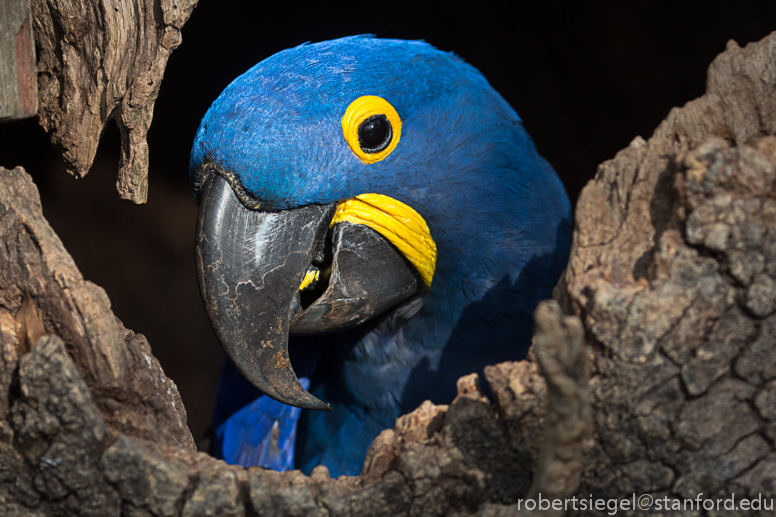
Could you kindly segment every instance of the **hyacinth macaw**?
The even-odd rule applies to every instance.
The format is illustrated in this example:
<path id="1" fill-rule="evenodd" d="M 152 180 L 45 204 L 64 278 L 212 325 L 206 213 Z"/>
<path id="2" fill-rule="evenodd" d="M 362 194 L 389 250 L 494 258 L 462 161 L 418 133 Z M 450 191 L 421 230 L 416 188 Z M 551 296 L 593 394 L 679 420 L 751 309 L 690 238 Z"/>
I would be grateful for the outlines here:
<path id="1" fill-rule="evenodd" d="M 359 475 L 367 448 L 380 431 L 425 400 L 447 404 L 455 397 L 457 378 L 498 362 L 524 358 L 531 339 L 532 312 L 540 299 L 548 298 L 567 260 L 570 243 L 570 203 L 552 167 L 538 154 L 518 115 L 473 66 L 426 43 L 358 36 L 291 48 L 264 60 L 231 83 L 209 109 L 198 128 L 191 156 L 190 179 L 200 208 L 197 232 L 197 264 L 201 292 L 211 323 L 228 358 L 219 385 L 213 423 L 215 454 L 231 463 L 308 471 L 318 464 L 326 465 L 332 475 Z"/>

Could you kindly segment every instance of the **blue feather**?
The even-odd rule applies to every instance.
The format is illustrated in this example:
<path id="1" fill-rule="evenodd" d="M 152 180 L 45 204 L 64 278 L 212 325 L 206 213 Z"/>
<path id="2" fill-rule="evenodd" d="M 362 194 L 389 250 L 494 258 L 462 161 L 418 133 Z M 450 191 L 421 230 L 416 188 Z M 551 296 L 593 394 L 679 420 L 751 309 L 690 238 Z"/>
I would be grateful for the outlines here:
<path id="1" fill-rule="evenodd" d="M 191 157 L 192 172 L 203 161 L 214 161 L 238 176 L 247 190 L 269 208 L 282 209 L 329 203 L 372 192 L 386 195 L 410 205 L 426 219 L 439 252 L 434 280 L 428 292 L 350 331 L 318 338 L 314 345 L 322 352 L 315 368 L 308 371 L 312 393 L 335 406 L 332 412 L 301 412 L 294 465 L 308 471 L 316 464 L 326 464 L 333 475 L 359 473 L 366 449 L 382 428 L 391 427 L 397 417 L 427 400 L 447 404 L 455 395 L 456 378 L 494 363 L 524 358 L 530 343 L 533 310 L 540 299 L 548 298 L 568 258 L 571 228 L 570 205 L 562 184 L 549 164 L 538 154 L 519 117 L 476 69 L 455 56 L 418 41 L 386 40 L 360 36 L 290 48 L 263 61 L 230 84 L 205 115 L 197 133 Z M 379 95 L 394 105 L 402 120 L 401 141 L 395 150 L 382 161 L 366 165 L 353 154 L 342 136 L 340 118 L 351 101 L 363 95 Z M 271 409 L 251 400 L 229 413 L 250 406 L 249 412 L 265 414 Z M 262 419 L 253 416 L 234 420 L 236 428 Z M 300 340 L 293 337 L 288 348 L 292 353 Z M 240 448 L 229 442 L 223 450 Z"/>
<path id="2" fill-rule="evenodd" d="M 222 413 L 214 416 L 214 449 L 218 451 L 218 456 L 231 464 L 246 466 L 260 466 L 279 471 L 291 470 L 294 466 L 294 453 L 298 422 L 301 410 L 276 401 L 260 393 L 241 376 L 227 360 L 223 367 L 217 395 L 218 400 L 217 411 Z M 302 377 L 299 382 L 305 389 L 309 389 L 309 379 Z"/>

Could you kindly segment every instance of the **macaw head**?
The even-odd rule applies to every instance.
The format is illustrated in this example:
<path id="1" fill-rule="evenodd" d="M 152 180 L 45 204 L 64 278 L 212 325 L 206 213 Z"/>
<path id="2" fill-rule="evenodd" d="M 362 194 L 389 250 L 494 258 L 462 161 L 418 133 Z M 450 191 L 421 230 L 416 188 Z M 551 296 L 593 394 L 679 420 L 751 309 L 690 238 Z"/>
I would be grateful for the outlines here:
<path id="1" fill-rule="evenodd" d="M 322 409 L 328 407 L 301 387 L 288 358 L 288 333 L 328 333 L 356 326 L 412 297 L 444 293 L 478 260 L 496 281 L 515 272 L 498 257 L 518 256 L 528 248 L 542 245 L 541 232 L 553 233 L 546 245 L 554 246 L 554 229 L 541 228 L 569 210 L 564 191 L 551 168 L 538 156 L 516 113 L 476 70 L 457 57 L 421 42 L 353 37 L 288 49 L 259 63 L 228 86 L 207 112 L 198 130 L 191 155 L 190 176 L 200 207 L 197 235 L 197 261 L 201 291 L 212 324 L 227 355 L 244 376 L 271 398 L 300 407 Z M 521 260 L 505 260 L 519 269 Z"/>

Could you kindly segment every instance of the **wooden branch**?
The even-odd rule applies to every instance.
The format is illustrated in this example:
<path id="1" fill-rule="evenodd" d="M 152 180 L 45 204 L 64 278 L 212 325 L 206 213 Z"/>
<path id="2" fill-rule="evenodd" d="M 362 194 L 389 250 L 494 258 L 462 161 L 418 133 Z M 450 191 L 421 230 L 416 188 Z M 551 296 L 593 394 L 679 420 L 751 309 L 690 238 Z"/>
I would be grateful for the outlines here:
<path id="1" fill-rule="evenodd" d="M 99 0 L 94 2 L 66 0 L 33 0 L 34 30 L 38 49 L 39 120 L 64 159 L 67 171 L 79 177 L 85 176 L 91 167 L 103 129 L 113 119 L 120 128 L 122 152 L 119 164 L 117 188 L 121 197 L 137 203 L 145 203 L 148 191 L 148 149 L 146 137 L 152 119 L 153 109 L 169 55 L 181 42 L 180 30 L 196 5 L 197 0 Z"/>
<path id="2" fill-rule="evenodd" d="M 35 46 L 33 42 L 32 27 L 30 16 L 29 0 L 0 0 L 0 122 L 34 116 L 38 105 L 37 84 L 35 68 Z"/>

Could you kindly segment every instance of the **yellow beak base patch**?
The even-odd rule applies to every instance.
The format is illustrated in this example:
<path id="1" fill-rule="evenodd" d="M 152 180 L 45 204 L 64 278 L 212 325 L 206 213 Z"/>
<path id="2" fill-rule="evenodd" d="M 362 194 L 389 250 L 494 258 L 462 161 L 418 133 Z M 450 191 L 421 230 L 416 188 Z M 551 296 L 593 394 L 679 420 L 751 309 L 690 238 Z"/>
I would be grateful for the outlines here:
<path id="1" fill-rule="evenodd" d="M 390 197 L 378 194 L 362 194 L 340 203 L 335 213 L 330 226 L 340 222 L 347 222 L 366 225 L 379 233 L 393 244 L 417 269 L 427 288 L 431 285 L 434 274 L 437 255 L 436 245 L 430 234 L 428 226 L 422 216 L 411 207 Z"/>

